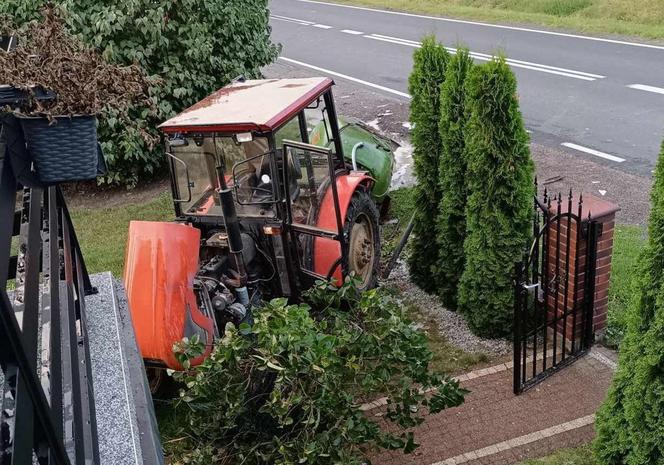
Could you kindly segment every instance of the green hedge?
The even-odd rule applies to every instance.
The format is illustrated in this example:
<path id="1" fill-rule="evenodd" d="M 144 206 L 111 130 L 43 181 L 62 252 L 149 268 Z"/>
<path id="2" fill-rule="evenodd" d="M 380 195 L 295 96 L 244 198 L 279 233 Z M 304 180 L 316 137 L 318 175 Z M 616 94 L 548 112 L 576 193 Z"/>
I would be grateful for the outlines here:
<path id="1" fill-rule="evenodd" d="M 447 68 L 445 81 L 442 86 L 440 130 L 442 149 L 439 170 L 440 198 L 436 228 L 438 251 L 437 278 L 437 290 L 445 306 L 454 309 L 457 305 L 458 284 L 465 265 L 465 257 L 463 246 L 466 234 L 466 171 L 467 167 L 464 136 L 467 119 L 465 85 L 467 76 L 473 64 L 468 50 L 461 48 L 451 60 Z"/>
<path id="2" fill-rule="evenodd" d="M 173 445 L 166 441 L 173 463 L 270 465 L 274 464 L 359 465 L 367 462 L 365 456 L 374 449 L 399 449 L 410 454 L 417 446 L 413 431 L 427 413 L 432 414 L 462 404 L 466 392 L 455 380 L 428 370 L 432 356 L 424 333 L 415 329 L 398 303 L 377 289 L 360 294 L 348 280 L 340 290 L 321 281 L 303 297 L 308 304 L 287 305 L 286 299 L 276 299 L 255 310 L 255 325 L 228 330 L 225 338 L 217 343 L 212 354 L 200 367 L 175 374 L 182 386 L 180 400 L 176 403 L 175 419 L 166 435 L 177 440 Z M 389 400 L 379 419 L 372 412 L 368 414 L 360 408 L 362 402 L 387 395 Z M 179 346 L 179 356 L 184 362 L 199 353 L 203 344 L 190 341 Z"/>
<path id="3" fill-rule="evenodd" d="M 409 90 L 412 96 L 410 121 L 414 125 L 411 134 L 411 138 L 414 148 L 414 170 L 418 181 L 414 193 L 416 206 L 414 227 L 409 260 L 409 269 L 414 282 L 424 290 L 433 294 L 436 290 L 436 267 L 438 259 L 435 220 L 440 198 L 440 190 L 438 181 L 439 161 L 442 146 L 439 129 L 440 111 L 440 89 L 445 77 L 446 66 L 449 60 L 449 52 L 432 36 L 424 38 L 421 48 L 414 53 L 414 67 L 409 79 Z"/>
<path id="4" fill-rule="evenodd" d="M 664 159 L 664 144 L 655 173 L 655 181 L 652 192 L 652 208 L 650 216 L 648 246 L 641 257 L 638 284 L 638 293 L 629 312 L 627 331 L 620 348 L 619 366 L 606 400 L 597 415 L 596 429 L 598 434 L 594 446 L 599 463 L 607 465 L 652 465 L 664 463 Z"/>
<path id="5" fill-rule="evenodd" d="M 467 103 L 469 118 L 465 135 L 467 163 L 467 179 L 468 199 L 466 209 L 467 233 L 464 245 L 466 264 L 459 286 L 459 310 L 465 315 L 472 330 L 481 336 L 496 337 L 508 335 L 512 331 L 513 309 L 513 268 L 524 252 L 529 239 L 534 191 L 534 164 L 530 156 L 528 135 L 525 129 L 519 107 L 515 77 L 503 58 L 498 58 L 484 65 L 474 67 L 469 74 L 467 85 Z"/>
<path id="6" fill-rule="evenodd" d="M 102 51 L 104 57 L 113 62 L 125 64 L 138 63 L 151 75 L 161 77 L 162 83 L 150 90 L 158 106 L 156 111 L 138 107 L 131 112 L 136 123 L 130 127 L 120 125 L 111 113 L 100 121 L 100 137 L 111 171 L 109 181 L 135 184 L 139 179 L 152 175 L 164 162 L 160 147 L 148 147 L 140 133 L 146 131 L 156 134 L 156 126 L 169 117 L 194 103 L 238 76 L 259 77 L 261 67 L 273 61 L 278 56 L 278 47 L 270 42 L 269 14 L 266 0 L 132 0 L 100 2 L 89 0 L 56 0 L 67 13 L 66 21 L 71 32 Z M 19 25 L 36 18 L 45 2 L 37 0 L 6 0 L 0 3 L 0 15 L 6 14 Z"/>

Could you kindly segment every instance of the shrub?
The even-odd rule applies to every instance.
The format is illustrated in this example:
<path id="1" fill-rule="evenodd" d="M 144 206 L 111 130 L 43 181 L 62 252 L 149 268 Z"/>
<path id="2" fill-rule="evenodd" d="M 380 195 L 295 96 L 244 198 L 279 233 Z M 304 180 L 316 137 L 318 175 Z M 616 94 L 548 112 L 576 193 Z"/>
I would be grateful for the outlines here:
<path id="1" fill-rule="evenodd" d="M 637 282 L 638 293 L 630 310 L 626 335 L 621 345 L 618 369 L 605 402 L 598 412 L 596 425 L 597 435 L 594 447 L 599 462 L 608 465 L 618 464 L 641 465 L 659 464 L 664 462 L 664 444 L 661 439 L 664 428 L 664 290 L 664 143 L 655 174 L 655 181 L 651 195 L 652 207 L 650 216 L 648 245 L 640 259 L 641 273 Z"/>
<path id="2" fill-rule="evenodd" d="M 474 67 L 469 74 L 467 85 L 467 105 L 469 116 L 465 137 L 467 160 L 467 181 L 468 199 L 466 208 L 467 234 L 464 244 L 466 264 L 459 286 L 459 310 L 466 316 L 472 330 L 480 335 L 494 337 L 507 335 L 511 332 L 513 308 L 513 267 L 523 254 L 529 238 L 532 213 L 534 166 L 529 151 L 528 138 L 519 109 L 515 77 L 503 58 L 498 58 L 484 65 Z"/>
<path id="3" fill-rule="evenodd" d="M 436 244 L 435 216 L 440 200 L 440 191 L 438 179 L 439 161 L 441 150 L 441 141 L 438 127 L 440 119 L 440 87 L 444 80 L 446 67 L 449 60 L 449 53 L 432 35 L 424 39 L 421 48 L 414 53 L 414 67 L 409 79 L 409 90 L 412 96 L 410 120 L 413 126 L 411 137 L 414 148 L 414 170 L 418 180 L 414 193 L 417 206 L 413 231 L 414 236 L 411 242 L 411 254 L 409 258 L 409 267 L 412 278 L 422 289 L 433 293 L 436 289 L 435 269 L 438 256 Z"/>
<path id="4" fill-rule="evenodd" d="M 459 49 L 448 65 L 441 93 L 441 109 L 440 132 L 442 148 L 439 170 L 439 180 L 440 198 L 436 228 L 439 260 L 436 268 L 437 282 L 437 289 L 445 306 L 456 309 L 458 288 L 458 284 L 464 268 L 465 258 L 463 247 L 466 231 L 465 209 L 466 203 L 466 167 L 464 134 L 467 117 L 465 98 L 465 84 L 467 75 L 473 64 L 468 49 Z"/>
<path id="5" fill-rule="evenodd" d="M 217 344 L 212 354 L 201 366 L 174 375 L 185 385 L 174 415 L 182 419 L 183 431 L 174 433 L 190 438 L 186 447 L 179 447 L 181 459 L 195 463 L 291 464 L 295 463 L 328 464 L 360 464 L 366 447 L 374 446 L 411 452 L 417 445 L 408 429 L 420 424 L 422 408 L 433 413 L 462 403 L 464 392 L 454 380 L 428 372 L 428 364 L 431 359 L 424 334 L 413 327 L 397 304 L 375 289 L 359 296 L 352 283 L 346 283 L 340 291 L 320 282 L 306 297 L 316 310 L 307 305 L 287 305 L 285 298 L 273 300 L 257 312 L 254 326 L 228 330 L 225 338 Z M 360 403 L 382 395 L 389 396 L 386 419 L 401 427 L 402 434 L 386 432 L 368 415 L 360 409 Z M 180 358 L 185 361 L 200 350 L 200 343 L 188 342 L 179 347 Z M 427 388 L 436 388 L 430 396 L 421 394 Z"/>
<path id="6" fill-rule="evenodd" d="M 104 58 L 119 64 L 138 64 L 149 74 L 163 79 L 162 84 L 150 90 L 157 103 L 156 111 L 142 105 L 136 105 L 129 114 L 135 123 L 131 125 L 121 124 L 115 112 L 109 111 L 100 121 L 99 134 L 112 174 L 108 180 L 133 184 L 143 177 L 153 174 L 164 162 L 160 149 L 148 147 L 143 133 L 157 135 L 156 127 L 160 122 L 194 103 L 238 76 L 259 77 L 261 67 L 271 62 L 278 54 L 278 48 L 269 41 L 267 0 L 212 0 L 203 2 L 196 0 L 169 1 L 135 0 L 100 2 L 89 0 L 59 0 L 54 3 L 62 6 L 68 13 L 66 20 L 70 31 L 101 51 Z M 0 3 L 0 15 L 6 14 L 19 25 L 36 18 L 39 10 L 46 2 L 34 0 L 9 0 Z"/>

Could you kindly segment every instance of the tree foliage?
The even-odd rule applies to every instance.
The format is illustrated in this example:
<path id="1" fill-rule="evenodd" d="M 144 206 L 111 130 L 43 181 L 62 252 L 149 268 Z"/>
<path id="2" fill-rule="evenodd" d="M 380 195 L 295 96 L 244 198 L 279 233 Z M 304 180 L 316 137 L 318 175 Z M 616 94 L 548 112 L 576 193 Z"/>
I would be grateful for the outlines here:
<path id="1" fill-rule="evenodd" d="M 297 464 L 361 464 L 365 447 L 375 446 L 412 452 L 417 446 L 409 429 L 422 422 L 422 409 L 434 413 L 463 402 L 464 392 L 452 379 L 428 372 L 428 364 L 431 359 L 424 334 L 412 326 L 396 303 L 376 290 L 359 294 L 352 282 L 348 282 L 339 290 L 321 282 L 305 297 L 309 304 L 288 305 L 285 299 L 274 300 L 258 311 L 253 328 L 245 325 L 238 330 L 228 330 L 225 338 L 217 344 L 210 357 L 199 367 L 174 374 L 184 385 L 175 413 L 182 421 L 182 430 L 172 434 L 190 438 L 179 454 L 186 463 Z M 395 424 L 401 432 L 386 432 L 359 407 L 362 401 L 370 400 L 383 395 L 388 395 L 386 419 Z M 190 341 L 179 346 L 180 359 L 187 360 L 199 352 L 200 343 Z M 425 395 L 421 392 L 432 388 L 433 392 Z"/>
<path id="2" fill-rule="evenodd" d="M 440 189 L 438 180 L 439 162 L 442 147 L 439 128 L 440 114 L 440 92 L 450 54 L 432 35 L 424 39 L 421 48 L 414 53 L 414 67 L 409 79 L 409 90 L 412 96 L 410 120 L 413 125 L 411 137 L 414 148 L 414 170 L 418 181 L 415 187 L 416 210 L 409 262 L 410 273 L 414 281 L 425 290 L 433 293 L 436 289 L 435 269 L 438 261 L 436 242 L 435 213 L 440 202 Z"/>
<path id="3" fill-rule="evenodd" d="M 466 209 L 467 233 L 464 244 L 466 264 L 459 286 L 459 310 L 466 316 L 471 328 L 479 335 L 494 337 L 510 334 L 512 327 L 513 301 L 513 266 L 520 258 L 528 242 L 534 192 L 534 165 L 529 152 L 529 140 L 519 108 L 515 77 L 503 58 L 497 58 L 487 64 L 474 67 L 468 76 L 467 89 L 467 104 L 469 116 L 465 137 L 467 160 L 467 185 L 468 197 Z"/>
<path id="4" fill-rule="evenodd" d="M 468 73 L 474 64 L 467 49 L 459 48 L 457 53 L 450 61 L 447 67 L 445 80 L 442 86 L 440 101 L 441 105 L 440 133 L 442 149 L 439 167 L 439 182 L 440 198 L 436 228 L 438 252 L 437 277 L 437 290 L 447 308 L 456 308 L 457 302 L 458 284 L 465 266 L 465 257 L 463 246 L 466 233 L 466 160 L 464 135 L 467 118 L 465 84 Z"/>
<path id="5" fill-rule="evenodd" d="M 637 281 L 638 295 L 629 311 L 627 332 L 621 345 L 618 369 L 607 397 L 597 416 L 596 428 L 597 436 L 594 447 L 599 462 L 606 465 L 652 465 L 664 463 L 664 218 L 664 143 L 655 172 L 655 181 L 651 196 L 652 207 L 650 216 L 648 244 L 640 259 L 641 272 Z"/>
<path id="6" fill-rule="evenodd" d="M 70 31 L 101 51 L 104 57 L 115 63 L 126 64 L 138 63 L 149 75 L 161 77 L 162 83 L 150 90 L 158 105 L 154 110 L 142 105 L 136 105 L 130 113 L 135 123 L 129 126 L 121 123 L 112 111 L 108 111 L 100 122 L 99 134 L 112 175 L 110 180 L 134 183 L 141 177 L 151 174 L 163 164 L 163 156 L 157 148 L 148 146 L 140 132 L 146 131 L 156 134 L 156 127 L 160 122 L 194 103 L 238 76 L 255 77 L 260 76 L 260 68 L 276 58 L 279 49 L 270 42 L 268 19 L 267 0 L 131 0 L 100 2 L 89 0 L 55 0 L 67 12 L 66 21 Z M 37 18 L 45 0 L 7 0 L 0 3 L 0 15 L 5 14 L 18 25 Z"/>

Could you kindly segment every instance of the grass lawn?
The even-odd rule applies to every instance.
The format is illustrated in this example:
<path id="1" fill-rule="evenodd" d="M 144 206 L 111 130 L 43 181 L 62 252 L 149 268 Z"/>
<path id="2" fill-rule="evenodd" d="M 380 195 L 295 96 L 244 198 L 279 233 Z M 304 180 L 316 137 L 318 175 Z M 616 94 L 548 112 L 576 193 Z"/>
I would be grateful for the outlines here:
<path id="1" fill-rule="evenodd" d="M 611 346 L 616 347 L 622 339 L 626 326 L 626 313 L 634 293 L 634 278 L 638 273 L 638 259 L 641 252 L 645 248 L 647 237 L 646 227 L 629 225 L 616 225 L 614 233 L 614 252 L 612 262 L 612 272 L 609 293 L 608 325 L 606 337 L 606 343 Z"/>
<path id="2" fill-rule="evenodd" d="M 586 33 L 599 33 L 638 36 L 651 39 L 664 39 L 664 2 L 660 0 L 331 0 L 337 3 L 359 5 L 433 15 L 460 17 L 498 23 L 528 23 L 541 26 L 574 30 Z"/>
<path id="3" fill-rule="evenodd" d="M 539 459 L 531 459 L 520 463 L 520 465 L 597 465 L 597 463 L 593 457 L 591 447 L 588 445 L 578 448 L 561 450 L 550 456 Z"/>
<path id="4" fill-rule="evenodd" d="M 86 209 L 74 209 L 71 214 L 83 253 L 90 273 L 105 271 L 111 271 L 117 277 L 121 277 L 123 272 L 126 244 L 129 222 L 133 220 L 163 221 L 172 219 L 174 215 L 172 202 L 169 194 L 163 194 L 149 202 L 142 204 L 130 204 L 110 208 Z"/>

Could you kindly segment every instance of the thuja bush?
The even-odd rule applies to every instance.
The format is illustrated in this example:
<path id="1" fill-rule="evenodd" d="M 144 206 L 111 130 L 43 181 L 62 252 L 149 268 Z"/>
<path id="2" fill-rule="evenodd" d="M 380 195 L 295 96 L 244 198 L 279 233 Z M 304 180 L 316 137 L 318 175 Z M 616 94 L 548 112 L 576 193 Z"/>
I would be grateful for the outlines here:
<path id="1" fill-rule="evenodd" d="M 663 439 L 664 423 L 664 143 L 655 174 L 655 181 L 651 196 L 652 205 L 649 223 L 649 235 L 648 244 L 640 259 L 641 272 L 638 279 L 638 295 L 629 311 L 627 332 L 621 345 L 618 369 L 606 399 L 598 413 L 596 422 L 597 438 L 594 444 L 595 453 L 599 462 L 606 465 L 628 464 L 633 465 L 652 465 L 664 463 L 664 443 Z"/>
<path id="2" fill-rule="evenodd" d="M 348 281 L 339 291 L 325 283 L 320 283 L 305 296 L 307 304 L 288 305 L 285 299 L 272 300 L 256 313 L 254 327 L 241 326 L 239 330 L 229 329 L 207 360 L 198 367 L 173 374 L 184 385 L 174 415 L 181 420 L 181 431 L 173 433 L 188 440 L 178 446 L 177 459 L 190 463 L 296 464 L 361 464 L 368 448 L 401 449 L 408 454 L 418 446 L 410 429 L 421 422 L 423 410 L 433 413 L 462 403 L 465 392 L 450 378 L 429 372 L 428 365 L 431 357 L 424 334 L 413 327 L 397 304 L 379 291 L 373 290 L 359 295 L 353 283 Z M 384 395 L 389 397 L 385 419 L 398 425 L 398 433 L 388 433 L 374 421 L 375 417 L 360 410 L 361 403 Z M 190 341 L 179 345 L 177 351 L 182 362 L 200 352 L 200 343 Z"/>
<path id="3" fill-rule="evenodd" d="M 108 110 L 100 122 L 99 134 L 111 173 L 109 180 L 132 184 L 142 177 L 150 175 L 165 163 L 160 149 L 150 142 L 157 136 L 156 127 L 160 122 L 194 103 L 238 76 L 259 77 L 261 67 L 273 61 L 278 54 L 278 48 L 270 42 L 269 18 L 266 0 L 211 0 L 203 2 L 196 0 L 131 0 L 98 2 L 93 0 L 56 0 L 51 2 L 62 7 L 67 13 L 65 19 L 69 30 L 100 51 L 106 59 L 119 64 L 139 64 L 148 75 L 161 77 L 161 83 L 149 90 L 157 106 L 135 105 L 131 111 L 132 125 L 123 124 L 112 110 Z M 0 16 L 4 14 L 19 26 L 38 17 L 40 10 L 46 2 L 38 0 L 7 0 L 0 3 Z"/>
<path id="4" fill-rule="evenodd" d="M 423 40 L 422 47 L 414 53 L 414 67 L 409 79 L 409 90 L 412 96 L 410 115 L 410 121 L 414 125 L 411 134 L 411 140 L 414 147 L 414 170 L 418 181 L 414 189 L 414 195 L 417 208 L 415 213 L 414 236 L 411 242 L 411 253 L 409 259 L 409 269 L 414 282 L 427 292 L 435 292 L 436 288 L 435 268 L 438 260 L 435 220 L 440 198 L 440 191 L 438 177 L 441 148 L 440 132 L 438 127 L 440 119 L 440 89 L 445 77 L 445 72 L 450 53 L 432 35 Z"/>
<path id="5" fill-rule="evenodd" d="M 453 309 L 457 306 L 458 284 L 465 266 L 465 257 L 463 246 L 466 234 L 466 163 L 464 134 L 467 119 L 465 91 L 466 77 L 473 64 L 468 49 L 460 48 L 455 56 L 451 58 L 447 67 L 445 80 L 442 86 L 440 101 L 441 105 L 440 133 L 442 150 L 439 166 L 439 179 L 440 199 L 436 226 L 438 253 L 438 263 L 436 268 L 437 290 L 446 306 Z"/>
<path id="6" fill-rule="evenodd" d="M 534 165 L 529 152 L 529 140 L 519 108 L 515 77 L 503 58 L 497 58 L 486 64 L 474 67 L 469 73 L 467 85 L 467 104 L 469 116 L 465 134 L 467 161 L 467 187 L 468 197 L 466 209 L 467 233 L 464 244 L 466 263 L 459 285 L 459 310 L 466 316 L 472 330 L 482 336 L 496 337 L 510 334 L 512 327 L 513 301 L 513 267 L 523 253 L 529 239 L 530 223 L 534 190 Z"/>

